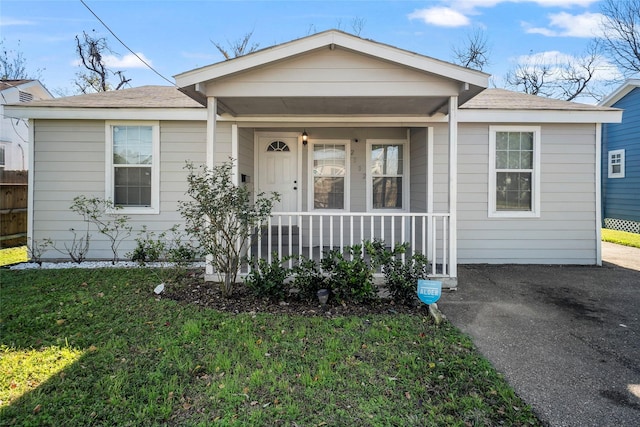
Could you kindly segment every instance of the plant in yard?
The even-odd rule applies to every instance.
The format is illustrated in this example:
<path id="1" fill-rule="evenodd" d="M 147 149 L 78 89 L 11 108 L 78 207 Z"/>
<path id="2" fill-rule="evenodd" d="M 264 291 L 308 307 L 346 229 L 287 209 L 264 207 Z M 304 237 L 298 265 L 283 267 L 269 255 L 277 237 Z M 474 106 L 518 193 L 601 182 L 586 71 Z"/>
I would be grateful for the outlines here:
<path id="1" fill-rule="evenodd" d="M 39 264 L 37 265 L 42 265 L 42 257 L 49 248 L 53 248 L 54 244 L 51 238 L 46 238 L 40 241 L 32 238 L 27 242 L 27 254 L 30 261 Z"/>
<path id="2" fill-rule="evenodd" d="M 404 260 L 394 257 L 388 260 L 383 266 L 383 271 L 385 279 L 385 286 L 389 291 L 394 301 L 398 303 L 410 305 L 417 303 L 417 283 L 419 279 L 427 279 L 429 263 L 426 257 L 420 253 L 416 253 Z"/>
<path id="3" fill-rule="evenodd" d="M 373 282 L 373 271 L 370 265 L 365 258 L 362 244 L 345 247 L 343 252 L 337 249 L 330 250 L 326 252 L 320 262 L 323 271 L 327 276 L 327 284 L 330 289 L 332 294 L 339 300 L 360 303 L 371 302 L 377 298 L 377 289 Z"/>
<path id="4" fill-rule="evenodd" d="M 212 168 L 201 166 L 197 168 L 189 161 L 186 166 L 188 173 L 188 195 L 193 199 L 180 204 L 180 212 L 186 222 L 186 231 L 197 241 L 202 252 L 208 256 L 207 262 L 211 263 L 221 282 L 221 290 L 224 296 L 229 297 L 232 292 L 242 258 L 252 244 L 259 239 L 258 226 L 269 217 L 274 204 L 280 198 L 277 193 L 266 194 L 261 192 L 253 195 L 247 187 L 234 184 L 232 179 L 233 159 Z"/>
<path id="5" fill-rule="evenodd" d="M 289 293 L 289 287 L 285 282 L 293 271 L 284 264 L 289 261 L 289 257 L 278 258 L 277 253 L 273 252 L 271 264 L 264 258 L 251 259 L 252 269 L 245 279 L 245 283 L 254 294 L 259 297 L 266 297 L 273 300 L 280 301 L 285 299 Z"/>
<path id="6" fill-rule="evenodd" d="M 321 289 L 325 289 L 329 287 L 327 283 L 324 275 L 320 270 L 318 264 L 315 260 L 307 258 L 303 256 L 299 256 L 296 264 L 293 268 L 293 281 L 291 287 L 297 290 L 296 294 L 299 299 L 307 301 L 317 301 L 317 292 Z"/>
<path id="7" fill-rule="evenodd" d="M 145 224 L 135 240 L 137 245 L 132 252 L 125 254 L 128 258 L 142 266 L 144 266 L 151 262 L 159 262 L 160 264 L 157 274 L 161 283 L 171 282 L 185 274 L 187 266 L 195 260 L 199 255 L 197 248 L 188 240 L 178 224 L 174 224 L 170 229 L 157 234 L 152 231 L 149 231 Z"/>
<path id="8" fill-rule="evenodd" d="M 120 215 L 116 213 L 122 207 L 114 205 L 113 201 L 96 197 L 90 198 L 82 195 L 74 198 L 73 203 L 70 208 L 73 212 L 80 214 L 86 223 L 95 225 L 100 233 L 106 236 L 110 241 L 110 247 L 113 254 L 112 265 L 118 261 L 118 249 L 123 240 L 131 235 L 132 227 L 128 222 L 130 218 L 126 215 Z M 88 244 L 88 233 L 86 241 Z"/>
<path id="9" fill-rule="evenodd" d="M 87 226 L 87 229 L 83 236 L 78 237 L 78 234 L 75 229 L 71 228 L 69 230 L 73 235 L 73 239 L 69 247 L 65 242 L 64 245 L 65 251 L 59 249 L 54 246 L 54 247 L 58 252 L 69 255 L 72 261 L 79 264 L 83 262 L 86 258 L 87 254 L 89 250 L 90 240 L 90 234 Z"/>

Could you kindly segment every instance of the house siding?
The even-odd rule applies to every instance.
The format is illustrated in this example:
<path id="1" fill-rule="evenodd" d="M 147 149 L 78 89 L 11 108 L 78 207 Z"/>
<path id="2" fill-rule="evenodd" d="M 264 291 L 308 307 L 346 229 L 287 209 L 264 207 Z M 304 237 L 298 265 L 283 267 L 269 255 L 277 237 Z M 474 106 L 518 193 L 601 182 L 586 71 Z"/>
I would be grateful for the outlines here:
<path id="1" fill-rule="evenodd" d="M 427 212 L 427 175 L 428 171 L 427 156 L 427 149 L 428 139 L 427 128 L 413 128 L 410 134 L 410 206 L 412 212 Z"/>
<path id="2" fill-rule="evenodd" d="M 38 241 L 51 237 L 58 249 L 64 251 L 65 245 L 69 248 L 73 241 L 72 228 L 83 234 L 86 227 L 80 216 L 69 210 L 75 196 L 83 195 L 90 197 L 105 197 L 105 121 L 36 120 L 34 124 L 34 171 L 33 238 Z M 121 244 L 119 254 L 121 258 L 135 247 L 134 237 L 144 224 L 150 231 L 161 232 L 182 221 L 177 208 L 180 201 L 186 199 L 187 186 L 185 165 L 188 160 L 196 164 L 205 162 L 206 122 L 193 122 L 163 121 L 160 125 L 160 215 L 130 215 L 130 223 L 133 227 L 132 236 Z M 92 228 L 88 258 L 112 258 L 108 240 Z M 69 258 L 66 254 L 51 250 L 45 253 L 45 258 Z"/>
<path id="3" fill-rule="evenodd" d="M 461 124 L 459 129 L 458 152 L 458 259 L 459 263 L 595 264 L 596 260 L 595 211 L 595 125 L 541 125 L 540 204 L 540 218 L 488 218 L 489 125 Z"/>
<path id="4" fill-rule="evenodd" d="M 604 124 L 603 129 L 602 178 L 602 185 L 603 219 L 615 219 L 631 221 L 640 223 L 640 94 L 640 88 L 636 87 L 612 106 L 624 110 L 622 123 L 616 124 Z M 608 152 L 614 150 L 625 149 L 625 178 L 608 178 Z"/>

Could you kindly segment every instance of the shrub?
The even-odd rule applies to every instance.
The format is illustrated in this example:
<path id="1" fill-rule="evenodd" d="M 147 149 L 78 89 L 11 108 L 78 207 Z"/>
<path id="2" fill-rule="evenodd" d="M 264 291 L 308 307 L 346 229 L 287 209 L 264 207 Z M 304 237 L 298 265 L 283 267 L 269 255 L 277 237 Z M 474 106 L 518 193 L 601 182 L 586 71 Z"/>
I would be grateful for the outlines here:
<path id="1" fill-rule="evenodd" d="M 315 301 L 317 298 L 317 291 L 321 289 L 328 289 L 329 287 L 323 274 L 320 270 L 317 263 L 313 259 L 309 259 L 303 256 L 299 256 L 297 264 L 293 268 L 293 281 L 291 286 L 298 291 L 296 295 L 299 299 L 309 301 Z"/>
<path id="2" fill-rule="evenodd" d="M 336 249 L 325 252 L 321 262 L 322 270 L 327 276 L 327 284 L 332 293 L 338 300 L 345 301 L 350 301 L 358 303 L 366 303 L 377 299 L 377 290 L 373 282 L 373 271 L 369 263 L 365 260 L 362 245 L 354 245 L 345 247 L 343 252 Z"/>
<path id="3" fill-rule="evenodd" d="M 417 303 L 417 281 L 420 279 L 427 279 L 429 263 L 426 257 L 420 253 L 416 253 L 404 261 L 397 257 L 391 257 L 383 264 L 383 271 L 385 279 L 385 284 L 395 302 L 407 305 L 411 305 Z"/>
<path id="4" fill-rule="evenodd" d="M 186 230 L 198 243 L 203 253 L 209 256 L 213 269 L 220 277 L 222 294 L 227 298 L 231 295 L 242 257 L 250 246 L 259 238 L 259 233 L 255 232 L 260 223 L 270 217 L 274 203 L 280 199 L 276 192 L 268 196 L 263 193 L 252 194 L 247 187 L 234 184 L 232 178 L 233 160 L 211 168 L 202 165 L 198 172 L 192 163 L 187 163 L 188 177 L 188 195 L 193 199 L 180 204 L 180 212 L 186 223 Z"/>
<path id="5" fill-rule="evenodd" d="M 252 269 L 245 279 L 245 283 L 254 294 L 260 297 L 266 297 L 272 300 L 280 301 L 285 299 L 289 293 L 289 287 L 285 282 L 293 271 L 284 265 L 289 260 L 288 256 L 280 260 L 274 252 L 271 263 L 262 258 L 252 259 Z"/>

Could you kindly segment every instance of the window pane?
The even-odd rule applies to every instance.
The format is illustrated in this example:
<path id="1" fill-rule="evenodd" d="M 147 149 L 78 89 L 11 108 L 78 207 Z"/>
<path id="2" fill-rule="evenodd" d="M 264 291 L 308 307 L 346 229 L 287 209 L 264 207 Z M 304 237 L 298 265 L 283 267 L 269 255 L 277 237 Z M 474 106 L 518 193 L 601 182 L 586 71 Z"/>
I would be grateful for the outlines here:
<path id="1" fill-rule="evenodd" d="M 151 206 L 151 167 L 114 167 L 114 204 L 117 206 Z"/>
<path id="2" fill-rule="evenodd" d="M 508 151 L 497 151 L 496 156 L 496 168 L 501 169 L 506 169 L 508 164 Z"/>
<path id="3" fill-rule="evenodd" d="M 510 151 L 513 150 L 520 150 L 520 139 L 521 133 L 519 132 L 509 132 L 508 143 L 508 148 Z"/>
<path id="4" fill-rule="evenodd" d="M 520 163 L 519 168 L 522 169 L 532 169 L 533 167 L 533 159 L 532 152 L 528 151 L 525 151 L 521 153 L 520 158 Z"/>
<path id="5" fill-rule="evenodd" d="M 520 133 L 521 137 L 521 144 L 520 148 L 521 150 L 525 150 L 532 151 L 533 149 L 533 132 L 524 132 Z"/>
<path id="6" fill-rule="evenodd" d="M 152 126 L 113 126 L 113 160 L 114 164 L 151 164 L 152 158 Z"/>
<path id="7" fill-rule="evenodd" d="M 499 211 L 530 211 L 532 207 L 532 189 L 531 184 L 532 174 L 529 172 L 498 172 L 496 178 L 496 209 Z"/>
<path id="8" fill-rule="evenodd" d="M 313 172 L 314 176 L 345 176 L 346 161 L 346 149 L 344 145 L 322 144 L 316 144 L 314 147 L 314 153 Z"/>
<path id="9" fill-rule="evenodd" d="M 508 148 L 508 132 L 497 132 L 496 135 L 496 146 L 497 150 L 507 150 Z"/>
<path id="10" fill-rule="evenodd" d="M 612 167 L 612 173 L 616 174 L 620 174 L 621 172 L 621 165 L 619 164 L 613 164 Z"/>
<path id="11" fill-rule="evenodd" d="M 388 145 L 373 145 L 371 151 L 371 173 L 375 175 L 403 175 L 403 145 Z"/>
<path id="12" fill-rule="evenodd" d="M 402 209 L 402 177 L 373 177 L 373 208 L 378 209 L 382 209 L 386 208 L 391 209 Z"/>
<path id="13" fill-rule="evenodd" d="M 314 209 L 344 209 L 345 178 L 339 177 L 314 177 Z"/>

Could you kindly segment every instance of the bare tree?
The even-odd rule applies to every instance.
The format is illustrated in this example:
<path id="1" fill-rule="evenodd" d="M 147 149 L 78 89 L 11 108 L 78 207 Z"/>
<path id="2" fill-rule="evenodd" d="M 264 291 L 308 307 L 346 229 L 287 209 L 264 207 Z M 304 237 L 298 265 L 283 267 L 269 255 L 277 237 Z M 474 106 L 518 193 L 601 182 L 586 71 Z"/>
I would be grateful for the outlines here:
<path id="1" fill-rule="evenodd" d="M 460 46 L 453 46 L 452 51 L 454 59 L 453 62 L 464 67 L 475 69 L 482 71 L 489 63 L 489 53 L 488 40 L 485 32 L 479 28 L 478 28 L 467 34 L 467 40 Z"/>
<path id="2" fill-rule="evenodd" d="M 366 23 L 365 19 L 361 17 L 354 17 L 351 22 L 351 24 L 352 34 L 353 34 L 360 37 Z"/>
<path id="3" fill-rule="evenodd" d="M 596 90 L 595 78 L 601 64 L 601 57 L 598 51 L 597 45 L 593 42 L 584 55 L 578 57 L 557 54 L 552 57 L 542 54 L 531 54 L 525 62 L 518 65 L 507 73 L 505 80 L 508 87 L 515 90 L 534 95 L 539 95 L 563 100 L 572 101 L 579 97 L 590 97 L 598 101 L 603 95 Z"/>
<path id="4" fill-rule="evenodd" d="M 78 72 L 74 83 L 81 93 L 96 92 L 103 92 L 111 90 L 119 90 L 132 79 L 127 79 L 121 70 L 117 71 L 113 71 L 108 69 L 104 59 L 105 52 L 112 53 L 107 43 L 106 38 L 102 37 L 92 36 L 83 31 L 82 38 L 76 34 L 76 52 L 80 58 L 81 64 L 85 71 Z M 119 79 L 118 83 L 114 86 L 109 83 L 109 78 L 111 74 Z"/>
<path id="5" fill-rule="evenodd" d="M 18 50 L 7 48 L 3 39 L 0 43 L 0 79 L 5 80 L 39 79 L 41 74 L 42 70 L 38 69 L 36 73 L 32 74 L 27 70 L 26 61 L 22 52 L 19 48 L 19 41 L 18 44 Z"/>
<path id="6" fill-rule="evenodd" d="M 623 73 L 629 76 L 640 73 L 640 0 L 605 0 L 602 6 L 602 13 L 604 17 L 602 24 L 604 48 L 608 55 L 621 69 Z"/>
<path id="7" fill-rule="evenodd" d="M 250 40 L 253 34 L 253 29 L 251 32 L 247 33 L 242 37 L 232 42 L 227 39 L 228 49 L 221 44 L 217 42 L 211 41 L 218 50 L 225 58 L 227 60 L 245 55 L 253 52 L 257 50 L 259 46 L 259 43 L 251 43 L 250 45 Z"/>

